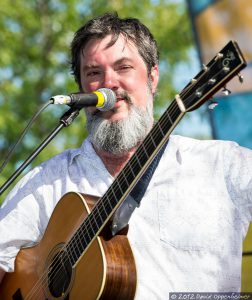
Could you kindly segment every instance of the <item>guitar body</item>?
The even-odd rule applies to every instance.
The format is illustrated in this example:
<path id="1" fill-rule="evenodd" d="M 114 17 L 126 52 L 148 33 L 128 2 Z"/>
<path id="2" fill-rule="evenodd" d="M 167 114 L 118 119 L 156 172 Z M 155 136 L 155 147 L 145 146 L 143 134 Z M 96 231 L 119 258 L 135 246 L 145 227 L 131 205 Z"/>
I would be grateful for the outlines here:
<path id="1" fill-rule="evenodd" d="M 68 299 L 72 300 L 79 299 L 91 300 L 98 299 L 134 299 L 136 284 L 136 271 L 132 252 L 126 236 L 124 235 L 117 235 L 111 239 L 107 239 L 102 236 L 98 237 L 91 243 L 89 247 L 79 259 L 74 268 L 71 268 L 67 255 L 61 255 L 61 260 L 65 260 L 64 264 L 53 265 L 52 262 L 56 260 L 63 247 L 90 212 L 90 208 L 94 205 L 95 199 L 90 196 L 85 196 L 85 200 L 80 194 L 74 193 L 67 193 L 58 203 L 52 215 L 42 240 L 38 245 L 30 248 L 21 249 L 16 259 L 15 268 L 15 272 L 6 274 L 0 287 L 0 293 L 1 299 L 7 300 L 36 299 L 42 300 L 49 299 Z"/>

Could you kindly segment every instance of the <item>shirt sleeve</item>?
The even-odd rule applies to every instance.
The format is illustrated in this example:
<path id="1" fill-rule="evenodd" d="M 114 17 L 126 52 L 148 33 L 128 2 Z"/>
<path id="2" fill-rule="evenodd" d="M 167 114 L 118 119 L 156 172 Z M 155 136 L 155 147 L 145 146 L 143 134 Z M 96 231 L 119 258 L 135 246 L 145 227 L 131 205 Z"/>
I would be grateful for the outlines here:
<path id="1" fill-rule="evenodd" d="M 226 174 L 226 181 L 227 187 L 232 198 L 234 204 L 240 212 L 240 214 L 246 223 L 252 221 L 252 151 L 249 149 L 240 146 L 235 143 L 230 143 L 230 147 L 226 150 L 224 159 L 226 168 L 225 172 Z"/>
<path id="2" fill-rule="evenodd" d="M 37 183 L 39 180 L 40 175 L 37 168 L 26 175 L 15 187 L 6 198 L 0 210 L 0 267 L 7 272 L 11 272 L 14 271 L 14 264 L 16 256 L 21 247 L 26 247 L 31 246 L 41 238 L 41 229 L 40 231 L 41 223 L 39 210 L 40 203 Z"/>

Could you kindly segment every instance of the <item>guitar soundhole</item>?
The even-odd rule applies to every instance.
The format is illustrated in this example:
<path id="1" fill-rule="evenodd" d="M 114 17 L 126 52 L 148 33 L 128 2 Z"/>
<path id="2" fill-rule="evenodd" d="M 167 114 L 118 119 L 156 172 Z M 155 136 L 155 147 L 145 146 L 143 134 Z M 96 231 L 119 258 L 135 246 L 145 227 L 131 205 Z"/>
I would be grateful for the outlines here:
<path id="1" fill-rule="evenodd" d="M 69 292 L 69 287 L 71 282 L 72 276 L 72 267 L 68 256 L 66 252 L 62 251 L 59 251 L 53 258 L 50 265 L 48 275 L 48 288 L 52 296 L 56 298 L 64 296 Z"/>

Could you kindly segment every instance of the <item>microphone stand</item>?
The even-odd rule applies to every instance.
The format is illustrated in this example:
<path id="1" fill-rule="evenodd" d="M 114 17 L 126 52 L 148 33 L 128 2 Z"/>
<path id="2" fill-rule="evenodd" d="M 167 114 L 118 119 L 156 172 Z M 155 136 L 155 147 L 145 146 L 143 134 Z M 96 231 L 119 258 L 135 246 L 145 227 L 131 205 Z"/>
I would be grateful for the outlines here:
<path id="1" fill-rule="evenodd" d="M 79 114 L 79 112 L 82 107 L 80 106 L 73 106 L 66 112 L 61 116 L 59 124 L 48 136 L 35 150 L 23 163 L 0 188 L 0 196 L 10 185 L 21 173 L 36 157 L 49 143 L 61 130 L 62 128 L 67 127 L 72 124 L 74 120 Z"/>

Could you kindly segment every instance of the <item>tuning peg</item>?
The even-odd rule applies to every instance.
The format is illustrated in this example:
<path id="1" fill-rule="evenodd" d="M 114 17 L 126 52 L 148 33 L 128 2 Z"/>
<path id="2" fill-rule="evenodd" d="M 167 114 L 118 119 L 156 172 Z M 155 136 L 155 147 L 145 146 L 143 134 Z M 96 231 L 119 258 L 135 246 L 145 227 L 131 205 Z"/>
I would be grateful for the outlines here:
<path id="1" fill-rule="evenodd" d="M 221 59 L 224 55 L 221 53 L 217 53 L 216 58 L 215 56 L 215 60 Z"/>
<path id="2" fill-rule="evenodd" d="M 224 66 L 223 69 L 224 72 L 227 73 L 230 71 L 230 68 L 226 66 Z"/>
<path id="3" fill-rule="evenodd" d="M 231 91 L 225 87 L 223 87 L 222 92 L 225 96 L 227 96 L 231 94 Z"/>
<path id="4" fill-rule="evenodd" d="M 208 84 L 211 85 L 215 84 L 216 83 L 216 79 L 214 78 L 212 78 L 208 80 Z"/>
<path id="5" fill-rule="evenodd" d="M 206 71 L 208 70 L 208 67 L 204 64 L 202 64 L 203 70 Z"/>
<path id="6" fill-rule="evenodd" d="M 209 109 L 212 110 L 218 105 L 218 102 L 211 100 L 208 106 Z"/>
<path id="7" fill-rule="evenodd" d="M 240 83 L 243 83 L 244 82 L 244 78 L 239 72 L 238 74 L 238 78 Z"/>

